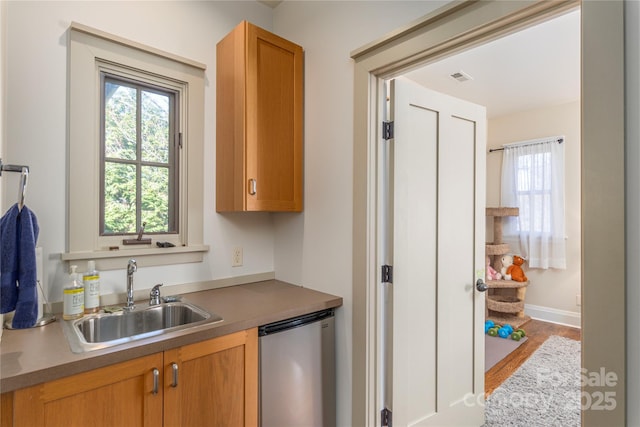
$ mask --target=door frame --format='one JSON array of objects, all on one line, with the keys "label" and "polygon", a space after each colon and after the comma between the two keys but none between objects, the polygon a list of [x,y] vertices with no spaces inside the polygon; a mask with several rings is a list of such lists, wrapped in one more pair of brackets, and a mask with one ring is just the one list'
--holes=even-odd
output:
[{"label": "door frame", "polygon": [[[597,374],[601,366],[617,375],[618,383],[605,389],[583,385],[583,394],[606,391],[615,393],[615,408],[607,411],[582,411],[582,425],[624,425],[626,417],[625,271],[624,130],[624,3],[573,0],[504,2],[495,1],[454,1],[378,41],[373,42],[353,52],[354,69],[353,294],[352,424],[370,426],[379,425],[376,361],[377,350],[376,287],[380,286],[377,268],[377,180],[376,147],[381,139],[379,126],[382,116],[379,100],[381,96],[381,81],[402,74],[411,69],[539,23],[580,7],[582,23],[581,65],[582,73],[581,119],[582,233],[582,368]],[[602,322],[603,309],[608,322]],[[611,348],[621,349],[612,353]]]}]

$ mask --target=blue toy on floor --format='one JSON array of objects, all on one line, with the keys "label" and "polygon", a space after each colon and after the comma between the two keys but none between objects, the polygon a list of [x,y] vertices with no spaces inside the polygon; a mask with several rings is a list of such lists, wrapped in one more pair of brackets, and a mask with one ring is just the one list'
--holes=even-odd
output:
[{"label": "blue toy on floor", "polygon": [[485,333],[491,336],[498,336],[505,339],[510,338],[514,340],[518,341],[525,336],[525,331],[522,329],[517,329],[515,332],[513,328],[510,324],[506,324],[502,326],[496,324],[490,320],[485,320]]}]

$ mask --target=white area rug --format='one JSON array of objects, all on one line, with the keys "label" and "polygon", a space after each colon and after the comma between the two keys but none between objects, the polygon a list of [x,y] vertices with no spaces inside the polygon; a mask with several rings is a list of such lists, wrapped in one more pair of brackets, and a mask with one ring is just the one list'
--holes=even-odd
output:
[{"label": "white area rug", "polygon": [[507,426],[528,427],[580,427],[581,397],[580,342],[557,336],[550,336],[521,367],[487,398],[485,407],[486,427],[503,427]]}]

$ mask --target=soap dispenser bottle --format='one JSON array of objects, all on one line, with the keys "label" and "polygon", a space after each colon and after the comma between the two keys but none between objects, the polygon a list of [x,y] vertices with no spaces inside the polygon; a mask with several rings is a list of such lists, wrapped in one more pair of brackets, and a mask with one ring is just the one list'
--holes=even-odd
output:
[{"label": "soap dispenser bottle", "polygon": [[71,265],[70,268],[69,281],[65,286],[63,290],[63,320],[73,320],[82,317],[84,313],[84,287],[81,282],[76,271],[77,267],[76,265]]},{"label": "soap dispenser bottle", "polygon": [[99,312],[100,299],[100,278],[99,273],[95,268],[95,261],[91,260],[87,262],[88,267],[82,278],[84,285],[84,313],[87,314]]}]

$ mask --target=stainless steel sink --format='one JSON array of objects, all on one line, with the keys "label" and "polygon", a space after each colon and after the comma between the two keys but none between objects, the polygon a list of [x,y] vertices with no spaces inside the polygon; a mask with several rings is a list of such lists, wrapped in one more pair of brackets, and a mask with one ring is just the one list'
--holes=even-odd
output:
[{"label": "stainless steel sink", "polygon": [[104,348],[169,332],[188,328],[207,323],[213,323],[223,321],[220,316],[208,312],[190,303],[182,301],[166,303],[151,306],[145,305],[137,306],[133,311],[121,311],[114,313],[103,313],[86,316],[76,320],[63,322],[63,327],[73,352],[78,353]]}]

